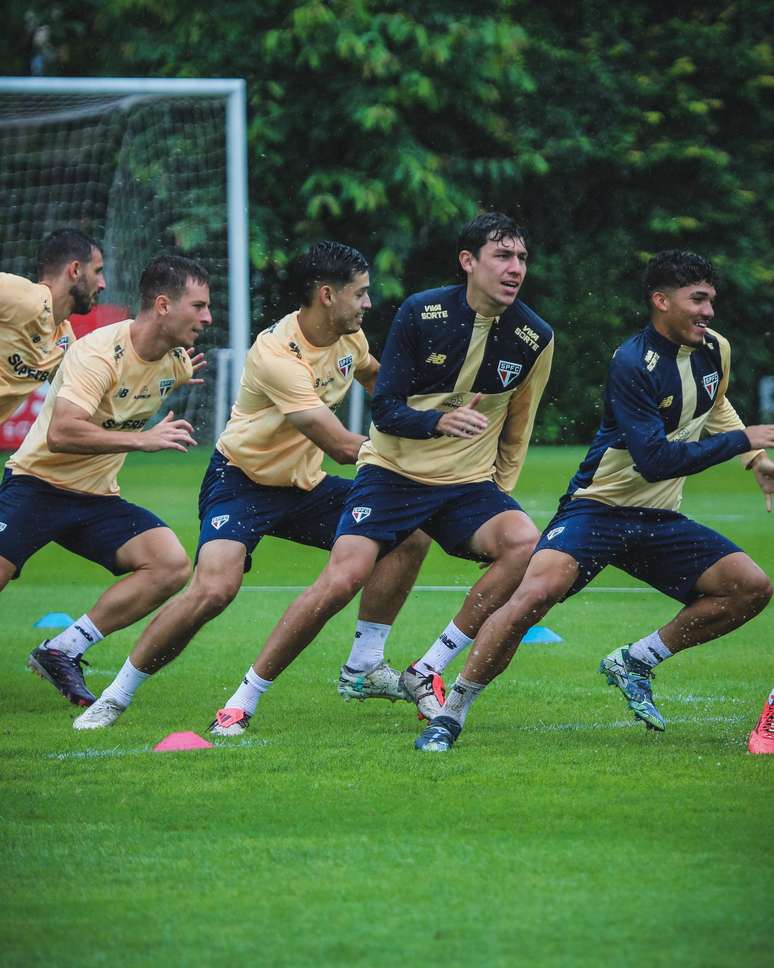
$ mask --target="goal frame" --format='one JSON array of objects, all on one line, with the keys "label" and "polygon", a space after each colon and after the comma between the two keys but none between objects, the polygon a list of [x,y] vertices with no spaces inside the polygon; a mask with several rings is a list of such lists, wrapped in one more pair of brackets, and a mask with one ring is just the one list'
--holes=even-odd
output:
[{"label": "goal frame", "polygon": [[225,134],[226,142],[226,192],[227,226],[229,329],[229,346],[231,353],[230,387],[232,400],[236,400],[239,389],[241,372],[248,352],[250,335],[249,245],[247,165],[246,82],[240,78],[185,78],[181,79],[84,77],[80,78],[50,77],[0,77],[0,93],[35,94],[134,95],[168,97],[224,97],[226,104]]}]

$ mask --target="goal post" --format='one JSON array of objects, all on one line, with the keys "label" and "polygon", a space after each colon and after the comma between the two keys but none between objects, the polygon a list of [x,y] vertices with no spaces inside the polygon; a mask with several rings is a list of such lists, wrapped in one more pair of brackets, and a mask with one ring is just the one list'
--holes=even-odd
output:
[{"label": "goal post", "polygon": [[[211,271],[214,326],[201,338],[205,351],[228,347],[228,396],[234,401],[250,339],[249,245],[246,128],[246,87],[244,79],[66,78],[0,77],[0,270],[26,275],[35,272],[32,258],[39,239],[55,228],[65,225],[81,227],[100,241],[104,249],[107,285],[104,300],[134,311],[141,267],[159,250],[173,248],[202,261]],[[196,412],[204,433],[219,433],[215,415],[216,355],[213,351],[204,393],[181,388],[186,413]]]}]

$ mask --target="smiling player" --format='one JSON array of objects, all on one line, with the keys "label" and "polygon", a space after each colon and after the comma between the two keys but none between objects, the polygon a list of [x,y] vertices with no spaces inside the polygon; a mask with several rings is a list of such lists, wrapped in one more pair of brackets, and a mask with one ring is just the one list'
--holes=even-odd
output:
[{"label": "smiling player", "polygon": [[774,425],[745,427],[726,396],[730,366],[730,343],[708,326],[714,318],[715,272],[708,260],[688,251],[670,250],[655,255],[643,274],[651,323],[617,350],[610,365],[602,422],[592,445],[538,544],[522,584],[507,603],[483,625],[461,676],[451,689],[442,711],[416,742],[417,748],[431,752],[448,751],[459,735],[472,702],[485,686],[507,667],[528,627],[538,621],[553,604],[580,590],[610,563],[683,603],[683,609],[665,626],[603,658],[599,666],[611,685],[618,686],[635,716],[655,730],[665,730],[665,720],[652,701],[651,679],[654,666],[678,652],[723,635],[750,620],[764,608],[772,594],[771,583],[759,567],[730,540],[678,513],[685,477],[738,455],[764,492],[769,511],[774,490],[774,464],[759,448],[774,445]]}]

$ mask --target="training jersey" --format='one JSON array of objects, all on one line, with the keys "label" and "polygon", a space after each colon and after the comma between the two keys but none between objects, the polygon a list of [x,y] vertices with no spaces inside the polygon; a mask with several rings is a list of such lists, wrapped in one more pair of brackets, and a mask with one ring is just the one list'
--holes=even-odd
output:
[{"label": "training jersey", "polygon": [[256,483],[266,486],[292,486],[307,491],[312,489],[326,476],[321,467],[324,455],[322,450],[286,419],[287,415],[326,406],[335,411],[351,385],[355,373],[364,369],[370,359],[367,339],[362,331],[342,336],[332,345],[321,347],[311,344],[300,329],[297,310],[260,333],[249,351],[241,378],[240,389],[229,420],[215,447],[234,465]]},{"label": "training jersey", "polygon": [[[358,463],[378,466],[427,485],[473,483],[492,480],[508,494],[515,487],[524,462],[536,411],[550,372],[554,344],[551,326],[518,299],[498,317],[481,317],[467,304],[465,284],[429,290],[410,296],[399,309],[392,324],[383,355],[372,406],[370,438],[361,449]],[[489,419],[487,430],[475,437],[465,439],[436,434],[436,425],[444,413],[468,403],[478,391],[484,395],[477,409]]]},{"label": "training jersey", "polygon": [[66,350],[76,340],[70,322],[66,319],[57,326],[54,322],[51,291],[46,285],[32,282],[23,277],[0,272],[0,424],[11,415],[37,385],[52,378]]},{"label": "training jersey", "polygon": [[715,331],[707,329],[703,345],[693,348],[675,344],[650,325],[620,346],[610,363],[601,423],[586,456],[562,500],[588,498],[607,505],[658,508],[677,511],[681,502],[685,477],[740,454],[746,467],[759,451],[751,452],[743,423],[726,396],[730,371],[730,346],[728,340]]},{"label": "training jersey", "polygon": [[29,474],[63,489],[101,495],[118,495],[117,475],[125,460],[125,454],[82,454],[52,453],[47,446],[47,434],[56,399],[62,398],[86,410],[92,424],[114,431],[140,431],[161,406],[162,401],[178,386],[188,381],[193,373],[191,361],[184,348],[174,348],[157,361],[146,361],[138,356],[132,343],[130,329],[133,320],[129,319],[98,329],[77,341],[67,354],[55,377],[44,405],[22,444],[6,464],[14,474]]}]

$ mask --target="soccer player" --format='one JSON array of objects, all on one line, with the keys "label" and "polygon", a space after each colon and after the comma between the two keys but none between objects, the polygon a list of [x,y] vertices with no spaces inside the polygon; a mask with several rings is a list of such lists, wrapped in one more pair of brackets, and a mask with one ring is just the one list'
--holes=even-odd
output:
[{"label": "soccer player", "polygon": [[[316,582],[288,608],[225,709],[218,712],[211,732],[234,736],[245,729],[260,696],[320,631],[328,619],[344,607],[371,576],[380,557],[421,527],[450,554],[492,564],[471,590],[453,624],[459,636],[452,649],[462,648],[472,640],[486,616],[506,600],[520,579],[539,533],[510,494],[521,470],[536,411],[550,368],[554,337],[549,326],[517,297],[526,273],[525,233],[512,219],[498,212],[478,216],[461,231],[458,252],[466,283],[412,295],[398,311],[385,348],[372,407],[374,426],[359,454],[359,470],[344,507],[329,563]],[[422,674],[411,668],[400,679],[425,716],[431,701],[441,708],[432,690],[434,673]],[[452,651],[443,641],[439,649]]]},{"label": "soccer player", "polygon": [[83,681],[82,655],[103,637],[142,618],[182,587],[191,571],[189,560],[174,533],[155,515],[120,498],[117,475],[129,451],[185,450],[195,443],[190,424],[169,414],[149,430],[142,430],[172,390],[191,379],[202,360],[185,352],[210,323],[208,273],[197,262],[178,256],[160,256],[147,265],[140,280],[141,309],[136,317],[96,330],[74,344],[58,370],[42,410],[20,448],[9,458],[0,490],[0,589],[20,574],[27,559],[51,540],[125,578],[106,590],[91,609],[63,632],[35,649],[28,658],[28,667],[51,682],[73,705],[87,706],[95,700]]},{"label": "soccer player", "polygon": [[[355,378],[371,392],[378,368],[362,329],[363,315],[370,306],[368,264],[359,250],[330,240],[312,246],[294,265],[295,284],[302,306],[259,334],[248,355],[237,400],[228,423],[219,439],[201,487],[199,502],[201,529],[194,577],[187,591],[164,607],[148,626],[117,677],[89,710],[74,721],[75,729],[93,729],[111,725],[125,711],[139,685],[180,653],[200,628],[223,611],[238,593],[245,572],[251,569],[253,551],[265,534],[329,550],[351,481],[324,472],[321,467],[325,453],[340,463],[353,464],[366,437],[348,431],[334,413]],[[417,532],[396,553],[384,557],[364,591],[355,638],[360,663],[349,678],[355,697],[407,698],[399,687],[398,672],[384,663],[384,644],[393,621],[410,590],[430,542],[426,536]],[[264,691],[270,683],[248,670],[244,688]]]},{"label": "soccer player", "polygon": [[65,352],[75,339],[68,317],[73,313],[85,314],[96,304],[100,292],[105,288],[102,254],[96,242],[78,229],[65,228],[54,231],[42,241],[37,252],[38,283],[7,273],[0,273],[0,424],[12,414],[39,383],[51,380]]},{"label": "soccer player", "polygon": [[644,288],[651,324],[620,346],[610,365],[601,425],[586,456],[540,540],[520,588],[483,625],[462,672],[449,692],[442,712],[414,743],[420,750],[447,751],[459,735],[473,699],[508,666],[525,631],[555,603],[579,591],[610,563],[683,603],[683,608],[671,622],[603,658],[599,669],[621,692],[636,717],[655,730],[665,730],[665,720],[654,704],[651,686],[654,667],[678,652],[723,635],[750,620],[764,608],[772,594],[771,583],[759,567],[730,540],[678,513],[685,477],[738,455],[764,492],[769,511],[774,490],[774,464],[760,448],[774,445],[774,425],[745,427],[726,396],[731,365],[728,340],[708,327],[714,316],[717,277],[709,261],[691,252],[670,249],[653,256],[644,273]]},{"label": "soccer player", "polygon": [[748,751],[757,754],[774,754],[774,688],[764,705],[760,718],[755,728],[751,733],[748,740]]}]

